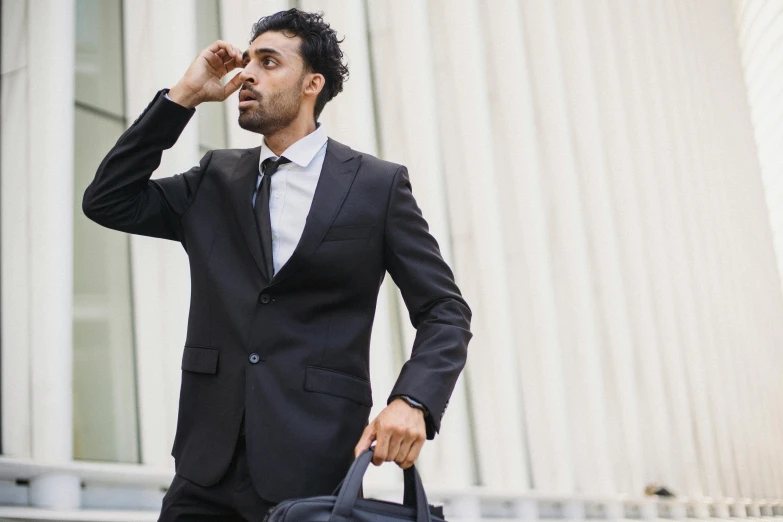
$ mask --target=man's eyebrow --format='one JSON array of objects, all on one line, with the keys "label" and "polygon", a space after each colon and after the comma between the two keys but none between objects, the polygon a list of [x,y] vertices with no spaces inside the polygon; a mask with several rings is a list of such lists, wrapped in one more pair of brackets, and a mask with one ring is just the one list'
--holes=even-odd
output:
[{"label": "man's eyebrow", "polygon": [[[282,58],[283,54],[277,50],[273,48],[258,48],[254,50],[254,55],[259,56],[265,54],[272,54]],[[243,61],[248,58],[248,52],[249,51],[245,50],[242,56]]]}]

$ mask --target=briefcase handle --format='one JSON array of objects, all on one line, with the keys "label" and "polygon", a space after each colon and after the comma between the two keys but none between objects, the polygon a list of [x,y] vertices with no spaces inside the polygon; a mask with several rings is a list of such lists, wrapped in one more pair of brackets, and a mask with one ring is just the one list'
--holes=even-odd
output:
[{"label": "briefcase handle", "polygon": [[[357,499],[364,475],[372,459],[374,452],[374,445],[355,458],[342,483],[329,522],[343,522],[350,521],[354,506]],[[416,508],[416,522],[432,522],[427,500],[422,481],[414,465],[403,470],[405,491],[404,504]]]},{"label": "briefcase handle", "polygon": [[[415,482],[412,471],[410,471],[404,474],[404,495],[403,504],[407,506],[416,507],[416,500]],[[337,496],[347,476],[347,472],[345,477],[344,476],[333,490],[330,496]],[[359,498],[363,498],[361,482],[360,483],[359,491],[356,496]],[[374,446],[370,448],[374,449]]]}]

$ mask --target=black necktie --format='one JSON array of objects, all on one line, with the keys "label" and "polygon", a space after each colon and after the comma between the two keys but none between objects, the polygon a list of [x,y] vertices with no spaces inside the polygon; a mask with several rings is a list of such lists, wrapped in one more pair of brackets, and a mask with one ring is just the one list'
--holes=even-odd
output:
[{"label": "black necktie", "polygon": [[269,205],[271,177],[277,170],[280,165],[290,162],[291,160],[283,156],[277,159],[269,158],[265,159],[262,163],[263,174],[261,183],[256,196],[254,212],[261,239],[268,277],[270,281],[274,274],[274,268],[272,250],[272,238]]}]

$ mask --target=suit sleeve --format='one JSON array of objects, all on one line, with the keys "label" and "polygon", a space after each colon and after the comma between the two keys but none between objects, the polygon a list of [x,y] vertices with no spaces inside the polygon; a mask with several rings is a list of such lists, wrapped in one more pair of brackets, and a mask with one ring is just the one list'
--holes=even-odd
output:
[{"label": "suit sleeve", "polygon": [[384,240],[384,265],[399,289],[408,310],[411,324],[417,329],[410,359],[404,364],[387,401],[388,405],[396,395],[407,395],[423,404],[430,414],[427,426],[427,439],[432,439],[440,429],[440,423],[459,375],[466,363],[468,343],[472,337],[470,326],[472,312],[456,284],[452,271],[441,255],[438,243],[430,233],[428,225],[414,198],[407,168],[400,165],[394,176],[387,209]]},{"label": "suit sleeve", "polygon": [[194,199],[204,173],[211,158],[212,151],[207,152],[196,166],[182,174],[151,180],[151,175],[160,165],[163,151],[173,146],[196,110],[187,108],[165,97],[169,89],[165,88],[158,91],[153,99],[136,120],[121,136],[99,165],[95,177],[83,194],[82,210],[88,218],[105,227],[129,233],[179,241],[183,241],[181,219]]}]

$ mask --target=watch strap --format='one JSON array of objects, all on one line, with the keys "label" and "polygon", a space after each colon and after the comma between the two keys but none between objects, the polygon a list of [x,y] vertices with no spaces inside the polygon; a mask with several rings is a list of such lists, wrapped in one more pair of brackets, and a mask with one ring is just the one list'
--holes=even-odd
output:
[{"label": "watch strap", "polygon": [[404,400],[411,406],[418,409],[422,410],[425,416],[429,415],[428,409],[421,403],[410,397],[406,395],[397,395],[393,397],[392,396],[392,400],[396,398],[400,398]]}]

